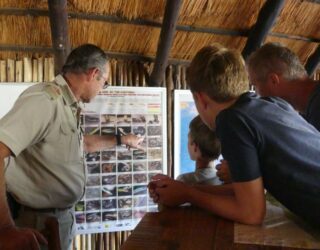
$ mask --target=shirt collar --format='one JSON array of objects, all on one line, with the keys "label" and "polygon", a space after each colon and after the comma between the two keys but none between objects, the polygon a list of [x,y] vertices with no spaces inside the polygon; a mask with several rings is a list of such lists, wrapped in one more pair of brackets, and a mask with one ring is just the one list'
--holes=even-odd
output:
[{"label": "shirt collar", "polygon": [[55,83],[60,86],[64,100],[65,100],[67,105],[74,107],[79,107],[79,104],[73,93],[65,79],[60,73],[59,75],[57,75],[55,79]]}]

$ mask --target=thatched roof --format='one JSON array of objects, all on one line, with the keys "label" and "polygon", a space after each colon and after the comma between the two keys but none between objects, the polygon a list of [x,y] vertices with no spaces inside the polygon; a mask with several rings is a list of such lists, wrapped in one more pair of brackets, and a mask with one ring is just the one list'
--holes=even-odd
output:
[{"label": "thatched roof", "polygon": [[[111,0],[107,1],[87,0],[68,0],[67,4],[68,16],[69,36],[71,48],[86,42],[97,44],[107,51],[115,53],[139,55],[149,57],[155,57],[166,3],[164,0]],[[183,0],[178,19],[177,27],[169,57],[173,59],[190,60],[200,48],[214,42],[218,42],[228,47],[235,48],[241,51],[245,46],[249,32],[256,22],[259,13],[266,0]],[[0,0],[0,58],[4,58],[49,51],[52,45],[48,12],[48,4],[46,0]],[[320,1],[285,0],[285,4],[278,17],[275,24],[266,37],[266,41],[282,42],[298,54],[304,64],[311,54],[315,52],[320,41]],[[22,53],[18,50],[27,50]]]}]

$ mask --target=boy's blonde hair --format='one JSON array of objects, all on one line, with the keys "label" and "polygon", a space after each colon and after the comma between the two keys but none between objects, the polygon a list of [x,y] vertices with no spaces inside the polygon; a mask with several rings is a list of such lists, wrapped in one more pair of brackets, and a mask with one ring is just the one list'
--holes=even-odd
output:
[{"label": "boy's blonde hair", "polygon": [[192,92],[204,92],[213,100],[217,102],[226,102],[238,97],[249,89],[249,82],[243,58],[238,52],[223,47],[219,44],[216,44],[202,48],[196,55],[192,61],[187,71],[187,82]]},{"label": "boy's blonde hair", "polygon": [[194,143],[198,146],[201,152],[202,157],[212,160],[218,158],[221,152],[221,147],[220,142],[216,136],[215,132],[209,129],[202,121],[199,115],[198,115],[190,122],[189,127],[189,134]]}]

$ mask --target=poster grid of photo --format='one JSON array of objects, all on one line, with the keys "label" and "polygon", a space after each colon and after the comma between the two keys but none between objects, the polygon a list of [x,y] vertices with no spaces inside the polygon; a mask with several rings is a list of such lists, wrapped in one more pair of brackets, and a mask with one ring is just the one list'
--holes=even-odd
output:
[{"label": "poster grid of photo", "polygon": [[[101,151],[86,154],[85,158],[87,174],[86,190],[83,199],[75,206],[77,229],[77,233],[108,232],[126,230],[132,230],[144,215],[147,212],[157,211],[157,205],[149,198],[147,186],[152,177],[157,174],[166,172],[166,146],[164,142],[166,135],[165,127],[166,123],[165,93],[162,88],[147,88],[113,87],[98,97],[98,100],[85,109],[81,117],[82,127],[85,135],[112,135],[118,134],[125,135],[131,133],[144,138],[142,146],[145,150],[129,149],[124,145],[118,146]],[[101,108],[101,104],[109,108]]]}]

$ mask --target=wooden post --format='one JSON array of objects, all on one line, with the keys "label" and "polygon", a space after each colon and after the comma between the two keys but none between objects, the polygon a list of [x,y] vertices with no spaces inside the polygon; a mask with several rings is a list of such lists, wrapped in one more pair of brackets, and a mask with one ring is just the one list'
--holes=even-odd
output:
[{"label": "wooden post", "polygon": [[48,78],[50,82],[54,80],[55,76],[55,70],[54,72],[55,66],[55,62],[53,57],[49,57],[51,58],[48,58],[48,65],[49,63],[48,68],[49,66],[48,71],[49,69],[48,74]]},{"label": "wooden post", "polygon": [[17,61],[16,62],[15,78],[16,82],[22,82],[23,76],[23,64],[21,60]]},{"label": "wooden post", "polygon": [[10,82],[15,82],[15,60],[11,59],[7,59],[7,81]]},{"label": "wooden post", "polygon": [[182,84],[181,88],[183,89],[187,89],[187,85],[186,76],[187,67],[185,66],[183,66],[182,69],[182,77],[181,82],[182,80]]},{"label": "wooden post", "polygon": [[181,65],[174,65],[174,70],[175,68],[173,76],[175,89],[181,89]]},{"label": "wooden post", "polygon": [[128,82],[127,69],[127,61],[123,61],[122,68],[122,72],[120,72],[123,78],[123,86],[128,86]]},{"label": "wooden post", "polygon": [[168,159],[167,160],[168,165],[167,165],[167,173],[164,173],[170,175],[168,176],[173,176],[173,170],[172,166],[173,160],[172,161],[173,151],[173,146],[172,148],[173,142],[173,136],[172,138],[173,132],[173,105],[174,97],[173,99],[174,84],[172,74],[172,67],[170,64],[167,68],[166,80],[167,86],[167,129],[168,127],[167,134],[168,139],[167,143],[168,147],[167,154]]},{"label": "wooden post", "polygon": [[133,69],[132,70],[133,86],[139,86],[139,71],[138,67],[137,62],[133,62],[132,65]]},{"label": "wooden post", "polygon": [[275,23],[277,18],[284,6],[285,2],[284,0],[267,0],[264,5],[261,9],[258,16],[257,20],[253,28],[251,28],[247,42],[242,52],[244,59],[246,59],[250,54],[261,46],[269,32]]},{"label": "wooden post", "polygon": [[39,57],[38,60],[38,65],[37,70],[38,80],[39,82],[43,82],[44,80],[44,59],[43,57]]},{"label": "wooden post", "polygon": [[49,58],[44,58],[44,82],[49,82]]},{"label": "wooden post", "polygon": [[32,67],[31,58],[25,57],[23,59],[24,68],[23,73],[23,81],[26,82],[31,82],[32,80]]},{"label": "wooden post", "polygon": [[3,82],[7,82],[7,73],[6,66],[6,62],[5,60],[1,60],[0,63],[0,81]]},{"label": "wooden post", "polygon": [[52,43],[54,51],[55,59],[55,74],[59,73],[70,51],[70,46],[68,36],[68,25],[67,4],[67,0],[48,0],[49,15],[51,30]]},{"label": "wooden post", "polygon": [[38,82],[38,61],[37,59],[33,59],[32,62],[32,82]]},{"label": "wooden post", "polygon": [[170,49],[172,45],[173,40],[176,28],[176,24],[178,19],[179,12],[181,5],[181,0],[167,0],[166,3],[165,11],[159,40],[158,45],[155,62],[155,66],[150,77],[148,84],[150,86],[160,86],[161,84],[162,78],[165,72],[167,66]]},{"label": "wooden post", "polygon": [[319,66],[320,60],[320,43],[317,48],[313,54],[309,57],[306,63],[305,67],[309,76],[311,76],[315,73],[318,66]]},{"label": "wooden post", "polygon": [[117,73],[116,75],[117,62],[114,58],[111,62],[111,66],[112,78],[112,85],[117,85]]}]

